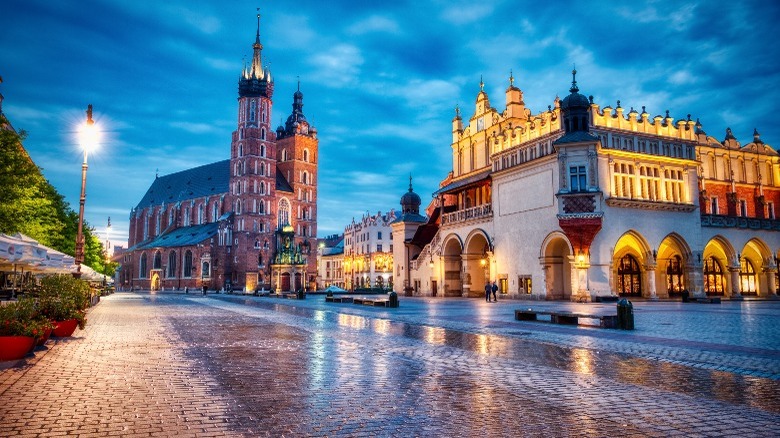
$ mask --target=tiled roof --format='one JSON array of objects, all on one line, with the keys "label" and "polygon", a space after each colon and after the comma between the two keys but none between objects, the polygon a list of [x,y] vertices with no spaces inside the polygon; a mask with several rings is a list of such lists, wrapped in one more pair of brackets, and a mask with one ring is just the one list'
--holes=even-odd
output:
[{"label": "tiled roof", "polygon": [[453,181],[440,189],[433,193],[433,198],[441,194],[447,193],[452,191],[483,180],[488,178],[491,172],[491,168],[472,175],[458,180]]},{"label": "tiled roof", "polygon": [[229,192],[230,160],[224,160],[156,178],[136,208],[139,211],[147,207],[164,203],[171,203],[214,195],[218,195]]},{"label": "tiled roof", "polygon": [[583,142],[592,142],[599,141],[598,137],[585,131],[575,131],[566,134],[558,139],[552,144],[578,143]]},{"label": "tiled roof", "polygon": [[294,193],[294,190],[282,174],[277,167],[276,178],[276,190],[290,193]]},{"label": "tiled roof", "polygon": [[171,231],[161,235],[148,242],[143,242],[128,249],[128,251],[135,250],[155,248],[168,248],[194,245],[210,238],[217,234],[218,226],[217,222],[192,226],[176,228]]}]

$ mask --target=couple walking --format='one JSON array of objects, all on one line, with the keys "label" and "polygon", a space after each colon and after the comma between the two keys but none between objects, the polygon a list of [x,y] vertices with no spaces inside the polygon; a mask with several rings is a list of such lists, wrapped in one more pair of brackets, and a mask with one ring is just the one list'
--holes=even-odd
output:
[{"label": "couple walking", "polygon": [[493,302],[497,302],[497,292],[498,288],[494,280],[491,285],[490,281],[486,283],[485,288],[485,297],[487,302],[491,302],[490,296],[492,291]]}]

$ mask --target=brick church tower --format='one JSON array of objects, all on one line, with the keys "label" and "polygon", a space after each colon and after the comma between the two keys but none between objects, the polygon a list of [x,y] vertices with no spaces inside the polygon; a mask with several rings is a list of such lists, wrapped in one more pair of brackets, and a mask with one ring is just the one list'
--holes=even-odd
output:
[{"label": "brick church tower", "polygon": [[[293,188],[293,196],[289,198],[290,218],[289,222],[296,236],[295,242],[302,254],[306,256],[306,283],[313,283],[316,279],[316,264],[317,208],[317,177],[318,147],[317,130],[306,119],[303,113],[303,94],[298,83],[298,89],[293,96],[292,112],[287,119],[284,126],[279,126],[276,131],[277,144],[278,172]],[[284,215],[279,214],[279,226],[284,226]],[[280,200],[281,209],[284,201]]]}]

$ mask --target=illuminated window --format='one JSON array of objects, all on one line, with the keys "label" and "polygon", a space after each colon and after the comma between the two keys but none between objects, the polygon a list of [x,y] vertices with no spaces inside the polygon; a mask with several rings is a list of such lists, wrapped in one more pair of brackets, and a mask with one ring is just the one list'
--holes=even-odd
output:
[{"label": "illuminated window", "polygon": [[717,259],[713,256],[712,256],[704,260],[703,272],[704,278],[704,291],[709,295],[722,295],[724,290],[725,279],[723,275],[723,271],[721,266]]},{"label": "illuminated window", "polygon": [[619,260],[617,272],[617,277],[618,283],[617,287],[618,293],[622,296],[626,295],[637,296],[641,296],[641,272],[638,261],[632,255],[628,254]]},{"label": "illuminated window", "polygon": [[742,294],[753,295],[757,295],[756,282],[756,277],[754,268],[752,262],[746,258],[742,258],[740,262],[740,271],[739,275],[740,281],[740,290]]},{"label": "illuminated window", "polygon": [[683,266],[681,257],[678,254],[668,260],[666,269],[667,281],[667,290],[670,295],[675,295],[681,293],[685,288],[684,283]]}]

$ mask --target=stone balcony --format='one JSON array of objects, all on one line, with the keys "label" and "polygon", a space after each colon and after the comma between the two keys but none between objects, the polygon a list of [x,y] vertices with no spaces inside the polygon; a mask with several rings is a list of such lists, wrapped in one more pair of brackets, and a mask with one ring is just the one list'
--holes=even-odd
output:
[{"label": "stone balcony", "polygon": [[492,218],[493,216],[492,204],[488,203],[482,205],[452,212],[442,215],[441,222],[442,226],[463,223],[476,220],[486,220]]}]

